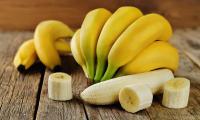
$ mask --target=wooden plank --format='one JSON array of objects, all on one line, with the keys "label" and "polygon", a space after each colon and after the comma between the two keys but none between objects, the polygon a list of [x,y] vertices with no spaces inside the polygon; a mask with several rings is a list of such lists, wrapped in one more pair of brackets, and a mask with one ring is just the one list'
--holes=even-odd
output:
[{"label": "wooden plank", "polygon": [[76,63],[72,56],[68,56],[64,58],[63,57],[64,64],[63,62],[63,67],[64,69],[62,71],[72,75],[73,80],[72,78],[73,84],[72,82],[73,90],[73,100],[63,102],[50,100],[48,97],[48,89],[47,91],[48,83],[48,76],[52,73],[48,70],[46,70],[44,80],[40,97],[39,106],[37,113],[37,120],[85,120],[87,119],[86,116],[84,109],[83,103],[81,101],[79,95],[80,91],[82,91],[87,84],[87,82],[88,81],[84,80],[84,76],[81,76],[80,73],[81,72],[80,69]]},{"label": "wooden plank", "polygon": [[0,27],[6,29],[34,29],[38,22],[49,19],[57,19],[63,21],[68,24],[72,27],[79,28],[85,15],[88,11],[95,8],[102,7],[106,8],[112,11],[116,10],[118,7],[126,5],[136,6],[146,13],[154,12],[159,13],[165,16],[171,22],[174,27],[195,27],[200,25],[200,0],[184,0],[180,1],[170,0],[163,1],[153,0],[114,0],[103,0],[99,1],[89,0],[80,1],[76,0],[58,0],[60,1],[54,0],[15,0],[17,1],[9,0],[2,0],[0,3]]},{"label": "wooden plank", "polygon": [[28,32],[7,32],[1,31],[0,34],[0,67],[1,65],[0,74],[0,119],[5,120],[29,120],[34,119],[35,115],[35,108],[37,105],[37,94],[39,89],[39,85],[41,76],[41,69],[35,67],[23,74],[20,74],[13,65],[13,58],[15,53],[17,49],[24,39],[26,39],[32,36],[32,33]]}]

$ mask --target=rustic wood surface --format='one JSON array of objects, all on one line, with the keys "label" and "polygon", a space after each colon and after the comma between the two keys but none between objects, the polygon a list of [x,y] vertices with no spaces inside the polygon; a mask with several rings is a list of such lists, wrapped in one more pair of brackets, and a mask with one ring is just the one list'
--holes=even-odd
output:
[{"label": "rustic wood surface", "polygon": [[183,109],[170,109],[166,108],[161,105],[162,95],[158,95],[154,97],[153,105],[149,108],[133,114],[127,112],[122,109],[119,104],[117,104],[106,106],[100,106],[90,105],[85,103],[81,100],[79,96],[80,92],[84,90],[90,84],[80,68],[76,63],[71,55],[63,57],[63,67],[62,71],[72,75],[73,87],[73,100],[64,102],[59,102],[48,99],[47,86],[48,77],[51,72],[40,64],[36,65],[29,70],[23,74],[18,73],[12,64],[13,57],[17,49],[22,42],[22,41],[32,37],[32,32],[20,32],[0,31],[0,63],[1,67],[0,72],[0,120],[30,120],[34,119],[41,120],[87,120],[85,119],[94,120],[126,120],[130,119],[141,120],[200,120],[200,50],[200,28],[193,29],[179,29],[174,32],[174,36],[171,38],[170,42],[179,49],[180,55],[180,64],[179,68],[175,73],[176,76],[183,76],[189,78],[191,81],[191,88],[189,102],[188,107]]},{"label": "rustic wood surface", "polygon": [[170,22],[175,27],[194,27],[200,25],[200,0],[181,0],[181,2],[178,0],[0,0],[0,27],[6,29],[22,29],[20,30],[34,29],[35,27],[40,21],[50,19],[57,19],[62,21],[66,23],[72,27],[79,28],[82,22],[84,17],[88,11],[99,7],[103,7],[108,9],[114,11],[121,6],[129,5],[138,7],[145,13],[155,12],[164,15]]}]

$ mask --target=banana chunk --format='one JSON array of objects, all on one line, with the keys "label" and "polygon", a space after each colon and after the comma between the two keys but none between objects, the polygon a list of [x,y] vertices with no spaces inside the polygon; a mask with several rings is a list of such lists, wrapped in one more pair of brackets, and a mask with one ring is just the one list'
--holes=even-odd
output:
[{"label": "banana chunk", "polygon": [[151,106],[153,99],[153,95],[151,89],[146,85],[130,85],[132,86],[127,86],[121,89],[119,93],[119,100],[122,107],[124,109],[129,112],[134,113],[138,111],[142,110]]},{"label": "banana chunk", "polygon": [[162,102],[163,106],[170,108],[183,108],[187,106],[189,97],[190,87],[190,81],[188,79],[184,78],[174,78],[174,79],[167,81],[164,86],[164,90]]},{"label": "banana chunk", "polygon": [[49,76],[48,83],[48,95],[50,99],[62,101],[68,100],[72,99],[73,95],[72,97],[72,89],[71,76],[65,73],[59,72],[55,73],[54,73]]}]

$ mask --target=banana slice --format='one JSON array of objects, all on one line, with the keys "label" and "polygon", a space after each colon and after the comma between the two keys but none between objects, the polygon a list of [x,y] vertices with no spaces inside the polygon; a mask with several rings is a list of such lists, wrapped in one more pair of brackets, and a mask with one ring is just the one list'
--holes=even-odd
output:
[{"label": "banana slice", "polygon": [[189,97],[190,85],[190,81],[188,79],[184,78],[174,78],[174,79],[167,81],[164,86],[164,91],[163,96],[162,103],[165,107],[172,108],[183,108],[187,106]]},{"label": "banana slice", "polygon": [[73,95],[72,97],[72,89],[71,76],[65,73],[59,72],[55,73],[54,73],[49,76],[48,83],[48,95],[50,99],[62,101],[68,100],[72,99]]},{"label": "banana slice", "polygon": [[127,86],[121,89],[119,93],[119,100],[122,107],[123,108],[127,111],[133,113],[137,112],[138,111],[142,110],[151,106],[153,98],[153,95],[150,88],[148,86],[144,85],[130,85],[132,86]]}]

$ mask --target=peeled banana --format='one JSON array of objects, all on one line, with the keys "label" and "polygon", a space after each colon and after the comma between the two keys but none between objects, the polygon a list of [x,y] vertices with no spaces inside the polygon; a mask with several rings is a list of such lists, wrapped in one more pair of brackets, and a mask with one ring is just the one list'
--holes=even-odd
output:
[{"label": "peeled banana", "polygon": [[153,94],[156,93],[162,93],[163,91],[163,87],[165,82],[169,80],[174,78],[173,74],[170,70],[166,69],[160,69],[162,70],[157,70],[149,72],[132,75],[124,76],[116,78],[110,79],[111,80],[101,82],[90,86],[83,91],[80,96],[86,102],[92,104],[101,105],[105,105],[112,104],[118,101],[118,96],[120,89],[128,85],[142,85],[140,84],[146,85],[150,88]]},{"label": "peeled banana", "polygon": [[73,56],[76,61],[82,68],[86,76],[88,76],[87,70],[84,58],[81,52],[80,45],[80,29],[78,29],[75,33],[71,40],[71,51]]},{"label": "peeled banana", "polygon": [[73,35],[73,31],[66,25],[63,23],[59,21],[53,20],[48,20],[50,21],[45,21],[38,24],[35,30],[34,37],[34,41],[36,52],[41,62],[47,67],[53,70],[59,69],[58,68],[61,64],[61,62],[59,54],[54,45],[55,41],[59,39],[59,38],[68,37],[72,36]]},{"label": "peeled banana", "polygon": [[112,46],[117,39],[121,34],[130,24],[143,15],[141,11],[135,7],[125,6],[126,7],[121,7],[113,13],[113,14],[107,21],[103,27],[103,28],[100,34],[97,44],[96,52],[97,58],[97,65],[96,72],[94,80],[97,82],[99,81],[104,73],[106,66],[107,57],[110,50]]},{"label": "peeled banana", "polygon": [[80,37],[81,41],[80,40],[81,51],[84,57],[86,64],[88,76],[91,80],[92,79],[94,78],[95,70],[95,66],[96,52],[96,48],[97,40],[103,27],[103,26],[107,20],[111,15],[111,12],[103,8],[100,8],[93,10],[88,13],[84,19],[84,20],[81,27],[80,33]]},{"label": "peeled banana", "polygon": [[126,64],[132,60],[139,53],[149,45],[155,41],[157,40],[168,41],[172,34],[172,30],[171,26],[167,20],[165,18],[158,14],[148,14],[146,15],[141,17],[131,24],[122,34],[116,41],[112,47],[109,53],[108,58],[108,66],[106,72],[103,77],[102,80],[106,80],[112,78],[118,68]]},{"label": "peeled banana", "polygon": [[[19,48],[14,58],[14,65],[18,70],[18,71],[22,72],[26,70],[32,66],[36,61],[37,60],[37,56],[34,44],[34,40],[33,39],[29,39],[31,40],[28,40],[22,43],[22,44]],[[63,39],[60,39],[55,42],[55,47],[59,54],[60,55],[66,55],[71,51],[69,43],[67,42]]]},{"label": "peeled banana", "polygon": [[151,106],[153,99],[153,95],[150,88],[148,86],[144,85],[131,85],[127,86],[121,89],[119,93],[119,101],[123,109],[124,109],[129,112],[134,113],[149,107]]},{"label": "peeled banana", "polygon": [[174,71],[177,70],[179,61],[179,57],[177,49],[175,48],[170,44],[166,42],[162,41],[156,41],[142,51],[141,53],[137,55],[135,59],[134,59],[130,62],[122,67],[118,72],[116,76],[126,75],[129,74],[133,74],[138,73],[145,72],[160,68],[166,68],[170,69]]},{"label": "peeled banana", "polygon": [[72,99],[73,95],[72,94],[72,89],[71,76],[67,75],[69,74],[59,72],[58,73],[54,73],[49,76],[48,83],[48,95],[50,99],[62,101],[68,100]]},{"label": "peeled banana", "polygon": [[190,87],[190,81],[188,79],[184,78],[175,78],[171,80],[170,80],[165,83],[164,88],[162,103],[165,107],[172,108],[183,108],[187,106],[189,97]]}]

